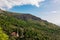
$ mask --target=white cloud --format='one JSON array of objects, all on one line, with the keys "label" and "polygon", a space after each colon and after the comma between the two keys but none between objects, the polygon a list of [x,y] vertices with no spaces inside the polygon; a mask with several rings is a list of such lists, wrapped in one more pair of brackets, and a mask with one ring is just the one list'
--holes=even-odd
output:
[{"label": "white cloud", "polygon": [[42,16],[42,18],[50,22],[55,24],[60,25],[60,11],[58,10],[59,11],[54,11],[46,12],[42,13],[43,18]]},{"label": "white cloud", "polygon": [[[48,14],[46,19],[49,21],[58,25],[60,25],[60,0],[52,0],[50,3],[50,7],[49,7],[51,11],[47,13],[50,13]],[[56,11],[53,11],[54,10]]]},{"label": "white cloud", "polygon": [[15,6],[27,5],[27,4],[31,5],[35,5],[35,6],[39,7],[39,3],[43,2],[44,1],[46,0],[0,0],[0,8],[3,9],[9,9]]},{"label": "white cloud", "polygon": [[60,0],[53,0],[53,3],[60,3]]},{"label": "white cloud", "polygon": [[57,11],[51,11],[51,13],[57,13]]},{"label": "white cloud", "polygon": [[47,4],[44,4],[44,8],[43,12],[40,12],[41,18],[49,21],[50,22],[51,22],[55,24],[60,25],[60,0],[51,0],[45,3]]},{"label": "white cloud", "polygon": [[60,25],[60,11],[51,11],[49,15],[47,16],[49,17],[48,20],[49,21],[58,25]]}]

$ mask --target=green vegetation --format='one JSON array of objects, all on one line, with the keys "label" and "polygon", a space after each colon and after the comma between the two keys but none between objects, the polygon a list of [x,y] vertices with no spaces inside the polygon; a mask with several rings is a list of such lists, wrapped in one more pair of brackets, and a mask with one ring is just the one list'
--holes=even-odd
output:
[{"label": "green vegetation", "polygon": [[3,31],[1,27],[0,28],[0,40],[9,40],[8,34],[7,36]]},{"label": "green vegetation", "polygon": [[[60,27],[56,25],[43,20],[35,20],[37,19],[33,20],[31,18],[27,20],[24,20],[20,18],[19,20],[17,17],[15,17],[16,15],[17,16],[17,14],[16,12],[16,14],[15,16],[14,15],[11,15],[15,13],[12,13],[10,15],[10,12],[2,12],[4,13],[0,13],[0,40],[60,40]],[[16,34],[18,30],[18,34],[19,36],[18,38],[15,34],[15,36],[10,34],[14,33],[12,32],[16,32]],[[22,14],[18,14],[19,15],[20,15]]]}]

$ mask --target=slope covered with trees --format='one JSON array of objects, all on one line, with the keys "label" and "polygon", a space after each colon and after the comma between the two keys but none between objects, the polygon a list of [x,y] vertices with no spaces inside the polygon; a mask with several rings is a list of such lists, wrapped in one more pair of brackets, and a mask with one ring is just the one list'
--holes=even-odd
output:
[{"label": "slope covered with trees", "polygon": [[0,10],[0,40],[60,40],[60,27],[54,24],[53,24],[41,19],[30,14],[26,14],[16,13],[9,12]]}]

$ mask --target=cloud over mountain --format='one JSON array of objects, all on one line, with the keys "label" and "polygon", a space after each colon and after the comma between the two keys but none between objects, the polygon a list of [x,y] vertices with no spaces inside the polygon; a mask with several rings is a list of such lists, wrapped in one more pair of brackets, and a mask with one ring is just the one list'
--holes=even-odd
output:
[{"label": "cloud over mountain", "polygon": [[34,5],[38,7],[39,7],[39,3],[43,2],[44,1],[46,0],[0,0],[0,8],[3,9],[9,9],[15,6],[27,5],[29,4],[30,5]]}]

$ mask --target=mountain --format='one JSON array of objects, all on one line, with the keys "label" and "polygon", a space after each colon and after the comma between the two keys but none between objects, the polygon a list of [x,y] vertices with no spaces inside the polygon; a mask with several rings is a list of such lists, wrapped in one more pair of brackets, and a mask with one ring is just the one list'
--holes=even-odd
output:
[{"label": "mountain", "polygon": [[54,24],[40,18],[30,14],[18,13],[12,12],[4,11],[0,9],[0,40],[60,40],[60,27]]}]

